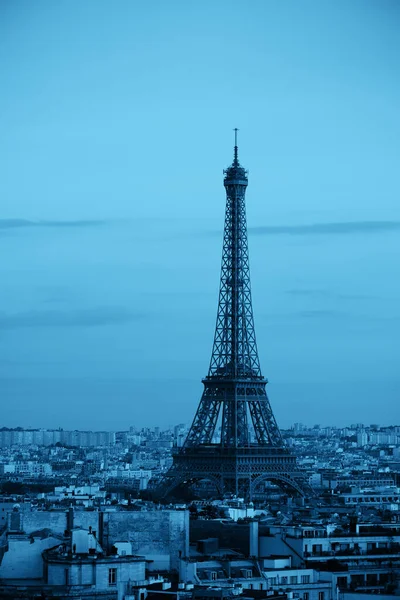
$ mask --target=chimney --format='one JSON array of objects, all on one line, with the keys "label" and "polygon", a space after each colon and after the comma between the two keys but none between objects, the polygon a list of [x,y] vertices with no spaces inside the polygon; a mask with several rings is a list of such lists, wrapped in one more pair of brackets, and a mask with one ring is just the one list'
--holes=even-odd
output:
[{"label": "chimney", "polygon": [[251,521],[249,524],[250,528],[249,537],[249,556],[259,557],[259,525],[258,521]]}]

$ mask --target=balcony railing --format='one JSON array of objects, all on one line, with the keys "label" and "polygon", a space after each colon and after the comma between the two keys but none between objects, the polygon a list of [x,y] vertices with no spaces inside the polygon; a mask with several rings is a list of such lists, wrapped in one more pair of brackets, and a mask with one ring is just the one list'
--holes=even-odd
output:
[{"label": "balcony railing", "polygon": [[361,532],[341,531],[333,532],[328,534],[326,530],[318,530],[310,532],[314,535],[308,535],[308,532],[298,530],[292,533],[288,532],[286,533],[286,537],[295,539],[314,540],[330,538],[338,539],[339,538],[368,538],[385,537],[398,538],[400,541],[400,529],[378,529],[368,532]]},{"label": "balcony railing", "polygon": [[368,556],[397,555],[400,557],[400,544],[391,547],[383,548],[373,548],[365,550],[354,548],[343,549],[335,550],[315,551],[311,552],[304,552],[304,557],[307,558],[330,557],[342,557],[353,556],[357,557]]}]

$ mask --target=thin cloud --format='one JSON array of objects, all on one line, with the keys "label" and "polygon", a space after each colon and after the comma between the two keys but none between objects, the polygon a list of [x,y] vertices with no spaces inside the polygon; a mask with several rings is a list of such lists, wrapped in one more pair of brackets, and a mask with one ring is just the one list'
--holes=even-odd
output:
[{"label": "thin cloud", "polygon": [[377,233],[387,231],[395,231],[400,230],[400,221],[355,221],[353,222],[343,222],[321,223],[305,225],[297,225],[291,226],[287,225],[279,226],[267,226],[249,227],[249,233],[259,235],[269,234],[272,235],[321,235],[340,234]]},{"label": "thin cloud", "polygon": [[327,309],[308,309],[310,310],[297,311],[293,316],[298,317],[309,319],[318,318],[330,318],[345,317],[346,315],[339,311]]},{"label": "thin cloud", "polygon": [[83,309],[59,311],[52,310],[44,311],[39,310],[14,313],[0,313],[0,330],[7,330],[25,328],[42,328],[65,327],[91,327],[125,323],[142,317],[142,315],[130,311],[122,307],[100,307],[92,309]]},{"label": "thin cloud", "polygon": [[373,315],[354,313],[330,309],[309,309],[307,310],[297,311],[291,315],[296,318],[300,317],[301,318],[310,319],[319,318],[323,319],[338,318],[344,319],[350,317],[353,323],[357,322],[366,324],[371,323],[400,322],[400,316],[396,314],[388,315],[389,314],[381,315]]},{"label": "thin cloud", "polygon": [[319,289],[297,288],[293,288],[283,292],[288,295],[301,297],[308,298],[333,298],[341,300],[360,300],[383,299],[378,296],[367,295],[363,294],[355,294],[339,293],[327,290]]},{"label": "thin cloud", "polygon": [[331,297],[335,295],[335,294],[327,290],[310,289],[304,288],[291,288],[293,289],[285,290],[285,294],[293,296],[310,297]]},{"label": "thin cloud", "polygon": [[107,221],[101,220],[82,220],[60,221],[55,220],[43,221],[35,221],[24,219],[0,219],[0,229],[4,229],[9,230],[9,229],[32,228],[42,227],[51,228],[69,228],[92,227],[98,226],[103,224]]},{"label": "thin cloud", "polygon": [[266,314],[264,313],[257,316],[257,321],[260,317],[263,321],[276,322],[277,320],[287,322],[290,320],[297,320],[305,319],[303,320],[320,319],[343,319],[348,318],[352,314],[332,309],[305,309],[296,311],[282,313]]}]

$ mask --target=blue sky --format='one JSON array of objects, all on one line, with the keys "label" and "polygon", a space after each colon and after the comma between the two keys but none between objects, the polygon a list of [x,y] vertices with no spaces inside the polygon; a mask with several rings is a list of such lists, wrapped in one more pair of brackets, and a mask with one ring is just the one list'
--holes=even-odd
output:
[{"label": "blue sky", "polygon": [[399,5],[394,0],[284,1],[152,1],[0,1],[0,41],[1,73],[0,120],[2,176],[0,180],[0,387],[3,425],[88,428],[122,428],[130,425],[167,425],[191,420],[199,399],[210,356],[216,312],[225,199],[221,173],[232,158],[233,127],[239,127],[240,159],[250,172],[247,200],[255,321],[263,373],[269,378],[269,396],[279,424],[286,426],[294,422],[339,424],[351,422],[398,423],[400,306],[399,259],[400,252],[399,155],[400,146]]}]

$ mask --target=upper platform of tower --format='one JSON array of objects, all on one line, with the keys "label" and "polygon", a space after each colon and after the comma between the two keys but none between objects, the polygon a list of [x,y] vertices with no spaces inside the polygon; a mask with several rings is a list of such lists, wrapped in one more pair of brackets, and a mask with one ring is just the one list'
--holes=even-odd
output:
[{"label": "upper platform of tower", "polygon": [[234,158],[232,164],[228,168],[224,170],[224,187],[234,185],[248,186],[248,171],[243,168],[240,164],[238,157],[237,133],[238,129],[235,129],[235,135]]}]

